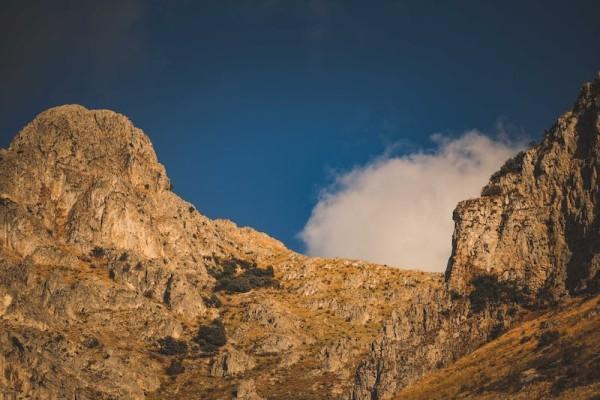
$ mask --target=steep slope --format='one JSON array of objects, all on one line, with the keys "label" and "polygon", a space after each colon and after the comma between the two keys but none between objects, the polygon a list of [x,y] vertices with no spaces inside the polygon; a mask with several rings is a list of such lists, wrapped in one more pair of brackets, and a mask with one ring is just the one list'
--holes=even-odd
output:
[{"label": "steep slope", "polygon": [[[461,202],[454,211],[455,228],[452,253],[445,276],[449,295],[453,300],[444,304],[441,299],[416,303],[411,314],[405,314],[400,321],[390,323],[396,329],[401,328],[403,333],[392,338],[384,335],[376,341],[375,345],[357,371],[353,399],[374,399],[391,398],[395,392],[429,371],[443,366],[462,355],[469,353],[519,320],[526,318],[537,307],[552,306],[572,294],[597,293],[600,282],[600,222],[598,173],[600,169],[600,74],[593,82],[585,84],[573,109],[562,116],[546,134],[541,143],[509,160],[482,190],[482,197]],[[417,356],[424,352],[437,355],[436,359]],[[445,315],[438,314],[441,306]]]},{"label": "steep slope", "polygon": [[481,399],[568,399],[597,400],[600,396],[600,295],[590,299],[568,300],[557,309],[536,316],[505,333],[498,339],[484,346],[448,367],[430,374],[399,392],[395,398],[406,400]]},{"label": "steep slope", "polygon": [[[402,329],[407,339],[391,338],[383,334],[358,369],[353,394],[354,399],[374,399],[391,398],[397,390],[409,384],[424,373],[445,365],[461,355],[467,354],[517,321],[525,318],[537,307],[551,306],[572,294],[595,293],[599,290],[600,196],[598,181],[600,149],[600,75],[593,82],[585,84],[573,109],[562,116],[546,134],[541,143],[509,160],[482,190],[482,197],[460,203],[454,212],[455,228],[452,253],[446,273],[447,289],[452,300],[443,306],[445,315],[436,314],[441,301],[417,303],[413,312],[398,322],[391,322],[394,327]],[[437,361],[417,356],[424,351],[437,354]]]},{"label": "steep slope", "polygon": [[292,252],[272,238],[248,228],[239,228],[229,221],[210,220],[173,193],[163,166],[158,161],[149,139],[124,116],[105,110],[88,110],[80,106],[58,106],[39,115],[17,135],[7,150],[0,150],[0,371],[0,399],[22,398],[133,399],[195,398],[282,399],[388,399],[426,374],[449,365],[538,311],[535,307],[548,307],[571,296],[598,291],[598,154],[600,78],[585,87],[573,111],[562,117],[540,144],[506,164],[484,189],[482,198],[461,203],[457,208],[453,252],[446,275],[388,268],[359,261],[310,258]]},{"label": "steep slope", "polygon": [[599,200],[600,142],[598,135],[600,128],[600,77],[584,86],[573,110],[564,114],[546,134],[541,144],[521,153],[507,162],[482,190],[482,197],[462,202],[455,211],[456,230],[453,241],[453,251],[446,274],[451,287],[461,291],[474,275],[488,273],[506,281],[514,281],[533,298],[557,299],[565,295],[597,290],[600,270],[600,204]]},{"label": "steep slope", "polygon": [[[271,398],[321,398],[326,392],[339,397],[348,391],[356,365],[380,331],[382,322],[411,302],[413,298],[439,296],[445,292],[442,275],[403,271],[352,261],[309,259],[289,251],[277,241],[248,228],[238,228],[230,222],[209,220],[170,191],[170,183],[146,136],[121,115],[105,110],[88,110],[79,106],[64,106],[45,111],[21,131],[8,148],[0,153],[0,266],[1,332],[0,387],[7,398],[21,393],[36,398],[126,398],[203,396],[213,398],[228,397],[242,378],[255,378],[254,387]],[[223,322],[227,342],[209,348],[207,327],[216,329]]]}]

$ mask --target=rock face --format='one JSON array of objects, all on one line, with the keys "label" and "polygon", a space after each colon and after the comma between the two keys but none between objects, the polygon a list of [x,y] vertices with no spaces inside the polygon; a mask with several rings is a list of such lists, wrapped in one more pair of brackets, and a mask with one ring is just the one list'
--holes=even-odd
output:
[{"label": "rock face", "polygon": [[492,274],[502,280],[515,282],[533,298],[558,298],[568,293],[574,294],[597,289],[600,276],[600,184],[600,78],[584,86],[573,110],[563,115],[546,134],[541,144],[522,152],[505,164],[482,190],[482,197],[460,203],[454,213],[456,227],[453,239],[453,250],[447,272],[447,278],[451,287],[459,292],[465,290],[471,279],[481,273]]},{"label": "rock face", "polygon": [[598,181],[600,148],[600,77],[585,85],[573,109],[561,117],[539,144],[509,160],[482,190],[482,197],[461,202],[454,212],[455,228],[452,253],[446,273],[447,293],[454,301],[432,293],[417,301],[398,320],[394,314],[386,323],[383,336],[375,341],[368,357],[358,367],[352,399],[378,399],[391,398],[395,392],[429,371],[440,367],[473,350],[512,324],[522,306],[556,301],[568,295],[586,291],[594,293],[600,289],[600,198]]},{"label": "rock face", "polygon": [[254,359],[241,351],[233,349],[223,353],[216,358],[211,369],[211,376],[218,377],[223,377],[241,374],[255,367]]},{"label": "rock face", "polygon": [[236,393],[235,400],[261,400],[264,399],[257,394],[254,381],[250,380],[244,380],[238,385]]},{"label": "rock face", "polygon": [[107,110],[88,110],[80,106],[60,106],[40,114],[17,135],[9,147],[0,152],[0,398],[155,399],[173,398],[308,399],[328,398],[366,400],[392,399],[399,390],[433,370],[451,364],[527,316],[532,306],[599,289],[599,258],[598,179],[600,79],[586,85],[573,111],[564,115],[539,144],[508,162],[483,190],[481,199],[463,201],[456,210],[453,252],[445,278],[440,274],[406,271],[355,261],[304,257],[285,248],[281,243],[249,228],[239,228],[229,221],[208,219],[175,194],[148,138],[125,117]]}]

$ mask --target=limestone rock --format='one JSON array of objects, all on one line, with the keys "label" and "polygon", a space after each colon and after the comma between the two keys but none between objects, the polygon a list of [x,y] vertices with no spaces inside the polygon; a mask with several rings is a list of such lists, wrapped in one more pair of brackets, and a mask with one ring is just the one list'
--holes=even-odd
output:
[{"label": "limestone rock", "polygon": [[212,365],[210,374],[214,377],[220,377],[231,376],[241,374],[255,367],[255,362],[253,358],[249,356],[242,351],[234,349],[230,350],[219,354]]},{"label": "limestone rock", "polygon": [[244,380],[239,383],[237,389],[236,393],[235,400],[261,400],[264,398],[260,397],[256,391],[255,384],[253,380]]},{"label": "limestone rock", "polygon": [[466,291],[473,277],[482,273],[492,274],[502,280],[515,282],[534,298],[542,296],[559,298],[567,293],[574,294],[589,290],[597,290],[600,278],[600,184],[598,176],[600,172],[600,76],[595,81],[585,84],[572,110],[564,114],[546,134],[541,143],[526,150],[507,162],[482,190],[482,197],[460,203],[453,214],[456,225],[453,240],[453,249],[447,272],[447,278],[451,287],[458,291]]}]

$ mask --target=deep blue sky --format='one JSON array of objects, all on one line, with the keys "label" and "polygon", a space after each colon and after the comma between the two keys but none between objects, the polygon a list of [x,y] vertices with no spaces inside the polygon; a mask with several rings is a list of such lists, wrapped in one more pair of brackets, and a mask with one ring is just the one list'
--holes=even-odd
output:
[{"label": "deep blue sky", "polygon": [[429,135],[439,132],[454,136],[474,127],[492,133],[499,121],[536,139],[572,104],[582,82],[591,79],[600,68],[600,1],[464,1],[460,2],[396,1],[119,1],[5,1],[0,2],[0,145],[5,147],[22,126],[43,109],[66,103],[78,103],[90,108],[109,108],[126,114],[149,135],[174,184],[175,191],[210,217],[224,217],[266,232],[301,250],[303,245],[294,237],[307,221],[320,189],[331,180],[331,171],[345,171],[382,153],[388,144],[400,142],[405,150],[430,147]]}]

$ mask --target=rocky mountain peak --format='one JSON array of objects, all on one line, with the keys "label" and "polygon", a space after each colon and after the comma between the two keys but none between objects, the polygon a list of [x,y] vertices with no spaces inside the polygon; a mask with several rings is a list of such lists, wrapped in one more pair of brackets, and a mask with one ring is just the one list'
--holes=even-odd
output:
[{"label": "rocky mountain peak", "polygon": [[600,192],[599,186],[600,160],[600,75],[593,81],[585,84],[572,110],[562,115],[545,135],[541,143],[524,151],[505,163],[482,190],[482,197],[461,202],[454,212],[455,228],[452,253],[445,276],[454,290],[465,291],[475,275],[490,274],[502,280],[513,282],[533,298],[557,298],[567,294],[594,289],[598,284],[600,269]]},{"label": "rocky mountain peak", "polygon": [[74,251],[85,253],[95,247],[129,250],[149,258],[162,258],[174,263],[215,252],[222,253],[218,248],[252,248],[245,250],[253,254],[262,244],[282,250],[283,246],[278,242],[250,229],[240,230],[229,221],[210,221],[189,204],[173,193],[164,167],[159,162],[149,138],[125,116],[109,110],[90,110],[78,105],[66,105],[45,110],[20,131],[6,150],[0,150],[0,198],[11,207],[5,207],[11,218],[20,218],[21,223],[15,225],[6,220],[7,228],[4,233],[8,247],[23,256],[29,255],[45,244],[64,243],[78,248]]},{"label": "rocky mountain peak", "polygon": [[54,179],[59,171],[68,171],[72,174],[91,176],[101,179],[109,179],[116,178],[129,181],[133,186],[139,188],[144,187],[155,190],[167,190],[170,185],[163,166],[159,163],[149,138],[139,129],[135,127],[127,117],[109,110],[90,110],[78,105],[64,105],[47,110],[41,113],[16,136],[10,145],[9,152],[15,153],[23,162],[20,167],[36,169],[42,174],[51,175]]}]

